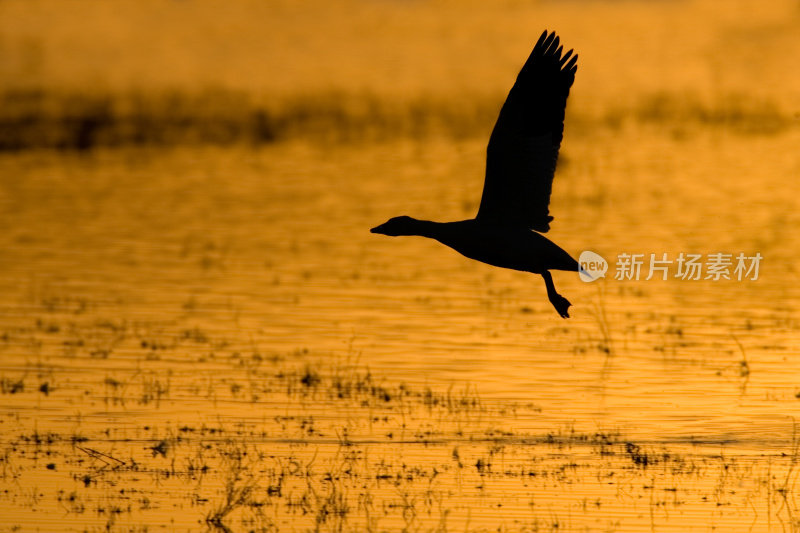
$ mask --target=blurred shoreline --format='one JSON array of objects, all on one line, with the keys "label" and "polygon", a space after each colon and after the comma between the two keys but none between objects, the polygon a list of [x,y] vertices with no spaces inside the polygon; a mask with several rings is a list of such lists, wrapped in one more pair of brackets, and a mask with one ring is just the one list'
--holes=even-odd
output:
[{"label": "blurred shoreline", "polygon": [[[423,95],[394,99],[371,93],[330,92],[262,100],[244,91],[219,89],[196,92],[162,91],[115,93],[98,93],[19,89],[0,93],[0,152],[45,148],[73,150],[120,146],[165,146],[198,144],[227,145],[239,143],[266,144],[289,140],[356,143],[403,138],[425,138],[434,136],[456,139],[488,137],[505,95],[477,95],[454,98],[441,95]],[[709,103],[698,95],[662,93],[641,96],[633,102],[607,107],[601,112],[568,108],[567,136],[632,126],[653,127],[667,134],[684,137],[701,128],[718,128],[744,135],[771,135],[800,126],[800,116],[771,100],[739,94],[730,94]]]},{"label": "blurred shoreline", "polygon": [[568,107],[567,136],[645,124],[674,135],[690,136],[697,126],[728,129],[739,134],[772,134],[800,125],[800,78],[788,66],[800,51],[800,10],[795,0],[736,0],[722,9],[713,0],[677,0],[664,2],[581,0],[567,2],[506,0],[492,4],[443,0],[408,2],[340,1],[335,3],[240,0],[221,6],[209,0],[108,2],[85,0],[66,3],[49,0],[0,0],[0,151],[46,148],[86,150],[96,146],[267,143],[289,140],[352,142],[400,138],[487,138],[504,99],[532,44],[543,29],[557,30],[565,45],[579,53],[579,69]]}]

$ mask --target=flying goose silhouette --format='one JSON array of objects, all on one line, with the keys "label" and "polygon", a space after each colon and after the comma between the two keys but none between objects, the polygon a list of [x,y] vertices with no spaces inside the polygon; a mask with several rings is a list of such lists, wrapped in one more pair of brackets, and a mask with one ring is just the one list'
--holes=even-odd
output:
[{"label": "flying goose silhouette", "polygon": [[569,301],[556,292],[550,270],[579,271],[579,264],[569,254],[542,234],[548,231],[552,220],[548,208],[559,149],[562,140],[567,97],[575,78],[577,57],[571,49],[563,55],[559,37],[545,29],[522,68],[502,107],[488,143],[485,181],[479,211],[474,219],[443,223],[416,219],[408,216],[399,216],[371,229],[372,233],[394,236],[415,235],[434,239],[469,258],[499,267],[539,274],[543,277],[549,299],[561,317],[568,318]]}]

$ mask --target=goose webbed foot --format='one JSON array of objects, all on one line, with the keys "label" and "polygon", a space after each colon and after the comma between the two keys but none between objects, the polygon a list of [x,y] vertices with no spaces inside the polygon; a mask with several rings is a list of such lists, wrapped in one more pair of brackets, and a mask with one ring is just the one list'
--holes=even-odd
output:
[{"label": "goose webbed foot", "polygon": [[552,303],[556,310],[562,318],[569,318],[568,308],[572,305],[568,300],[556,292],[552,277],[548,270],[543,272],[542,275],[546,285],[548,297],[551,303]]},{"label": "goose webbed foot", "polygon": [[562,318],[569,318],[568,308],[572,305],[568,300],[556,292],[555,294],[549,296],[550,302],[552,303],[556,310]]}]

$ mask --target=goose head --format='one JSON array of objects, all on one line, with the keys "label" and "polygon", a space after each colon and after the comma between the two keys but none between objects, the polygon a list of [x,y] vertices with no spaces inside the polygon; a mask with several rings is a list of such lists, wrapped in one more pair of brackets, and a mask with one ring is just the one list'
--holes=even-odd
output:
[{"label": "goose head", "polygon": [[390,219],[386,222],[371,229],[371,233],[381,234],[391,236],[395,236],[418,235],[418,220],[408,216],[399,216]]}]

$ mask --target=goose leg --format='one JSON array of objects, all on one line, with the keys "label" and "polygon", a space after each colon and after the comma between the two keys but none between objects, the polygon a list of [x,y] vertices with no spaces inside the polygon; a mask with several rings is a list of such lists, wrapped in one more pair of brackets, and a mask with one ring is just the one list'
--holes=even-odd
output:
[{"label": "goose leg", "polygon": [[544,279],[546,286],[548,298],[562,318],[569,318],[568,309],[571,305],[571,304],[568,300],[556,292],[556,291],[552,277],[549,271],[545,271],[541,274]]}]

